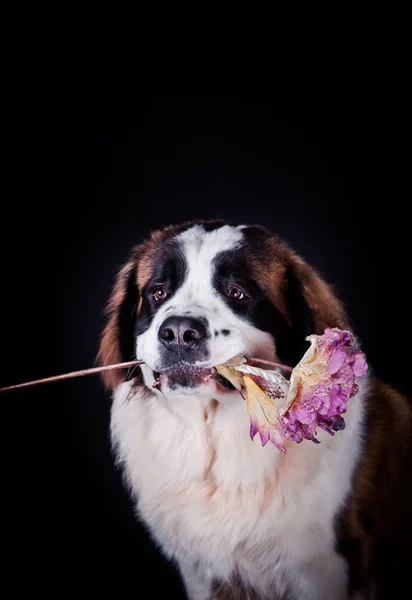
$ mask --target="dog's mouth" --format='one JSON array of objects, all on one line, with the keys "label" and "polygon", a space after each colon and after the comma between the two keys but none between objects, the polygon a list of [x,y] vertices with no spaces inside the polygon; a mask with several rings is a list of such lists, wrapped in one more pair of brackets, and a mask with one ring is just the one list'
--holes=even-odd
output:
[{"label": "dog's mouth", "polygon": [[216,369],[212,367],[201,367],[188,363],[180,363],[162,371],[153,371],[154,382],[153,387],[160,390],[164,384],[167,384],[168,388],[172,390],[178,388],[196,388],[213,381],[225,389],[234,390],[234,386],[226,379],[217,373]]}]

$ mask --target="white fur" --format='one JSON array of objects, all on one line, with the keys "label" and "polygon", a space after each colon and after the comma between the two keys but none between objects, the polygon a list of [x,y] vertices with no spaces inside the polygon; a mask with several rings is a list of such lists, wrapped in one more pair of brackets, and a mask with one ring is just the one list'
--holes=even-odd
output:
[{"label": "white fur", "polygon": [[218,406],[205,420],[204,411],[208,407],[195,397],[181,398],[188,410],[186,419],[173,413],[153,394],[148,396],[139,392],[129,397],[129,383],[124,383],[116,393],[112,411],[112,436],[117,453],[137,502],[138,512],[167,556],[178,561],[193,590],[200,584],[200,591],[188,596],[194,599],[207,598],[205,583],[213,577],[228,579],[235,569],[254,585],[267,592],[276,588],[280,593],[287,588],[306,600],[345,599],[346,569],[344,561],[334,552],[334,518],[350,488],[350,479],[359,451],[364,383],[359,381],[361,391],[350,401],[346,417],[346,429],[333,437],[320,431],[321,446],[305,440],[301,445],[289,444],[284,456],[270,443],[262,448],[258,439],[252,442],[249,437],[249,417],[242,398]]},{"label": "white fur", "polygon": [[[251,441],[249,435],[249,418],[244,401],[237,392],[228,392],[219,398],[210,387],[164,394],[142,387],[134,392],[127,381],[116,390],[112,411],[111,431],[113,443],[136,502],[138,513],[166,555],[178,562],[190,600],[208,600],[213,580],[229,580],[235,572],[270,599],[276,593],[307,600],[345,600],[347,579],[346,562],[335,551],[334,519],[350,489],[351,476],[359,453],[365,386],[364,380],[359,382],[360,392],[348,402],[345,430],[333,437],[320,430],[321,444],[288,442],[285,456],[270,443],[262,448],[258,437]],[[239,352],[256,353],[273,359],[275,351],[271,337],[239,319],[212,290],[210,264],[216,252],[241,242],[242,232],[229,227],[205,234],[201,228],[195,227],[180,236],[189,268],[188,278],[168,304],[177,315],[183,309],[191,309],[194,315],[207,315],[213,326],[234,330],[229,339],[212,339],[210,364],[217,364]],[[154,319],[150,329],[137,340],[138,356],[148,362],[144,375],[148,386],[153,380],[151,369],[156,369],[157,353],[157,331],[164,318],[166,302]]]}]

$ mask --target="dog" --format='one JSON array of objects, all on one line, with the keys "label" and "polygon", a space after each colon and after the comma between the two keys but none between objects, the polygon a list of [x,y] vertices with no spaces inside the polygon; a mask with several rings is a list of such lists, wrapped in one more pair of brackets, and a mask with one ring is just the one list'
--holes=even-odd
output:
[{"label": "dog", "polygon": [[[145,361],[137,371],[112,370],[104,372],[104,383],[112,391],[111,436],[115,453],[129,487],[139,516],[166,557],[178,565],[189,600],[257,599],[268,600],[343,600],[349,598],[377,599],[407,597],[396,590],[409,583],[410,545],[412,413],[408,399],[372,375],[358,379],[359,391],[348,403],[344,430],[332,436],[320,430],[320,444],[287,442],[285,455],[272,445],[249,439],[249,418],[243,398],[228,382],[207,376],[211,368],[239,354],[295,366],[308,348],[307,335],[322,334],[327,327],[352,329],[344,308],[331,287],[313,267],[264,227],[198,220],[156,231],[133,251],[127,263],[120,269],[107,308],[107,320],[100,344],[98,363],[108,365],[137,358]],[[152,387],[161,377],[161,387]]]}]

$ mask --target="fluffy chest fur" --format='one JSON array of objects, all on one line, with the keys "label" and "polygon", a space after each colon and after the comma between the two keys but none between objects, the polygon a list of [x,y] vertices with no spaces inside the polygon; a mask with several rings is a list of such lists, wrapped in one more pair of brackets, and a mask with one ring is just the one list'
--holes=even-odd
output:
[{"label": "fluffy chest fur", "polygon": [[272,444],[262,448],[258,440],[252,442],[249,437],[249,419],[245,405],[238,399],[225,405],[185,396],[174,399],[174,405],[142,389],[130,396],[130,384],[126,382],[116,392],[112,413],[112,435],[118,456],[136,500],[139,513],[166,554],[178,561],[183,572],[194,567],[201,572],[206,599],[214,579],[229,580],[237,573],[263,594],[274,593],[296,595],[305,589],[306,598],[327,598],[331,588],[336,589],[335,598],[345,598],[346,563],[335,551],[334,520],[348,493],[360,446],[363,387],[352,401],[347,414],[345,431],[334,437],[320,433],[321,446],[304,441],[301,445],[290,444],[284,456]]}]

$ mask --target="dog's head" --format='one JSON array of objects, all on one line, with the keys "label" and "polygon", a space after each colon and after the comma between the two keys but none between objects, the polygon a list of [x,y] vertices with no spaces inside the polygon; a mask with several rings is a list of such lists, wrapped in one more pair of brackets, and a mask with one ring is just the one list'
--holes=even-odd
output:
[{"label": "dog's head", "polygon": [[[305,337],[312,333],[322,334],[326,327],[348,328],[347,320],[343,308],[328,286],[316,272],[282,242],[261,226],[232,226],[219,221],[199,221],[171,227],[152,233],[151,238],[135,248],[129,261],[120,271],[107,308],[108,320],[102,339],[99,355],[100,364],[106,365],[138,358],[145,361],[142,371],[143,383],[151,388],[156,378],[161,375],[161,393],[170,396],[177,394],[220,394],[225,392],[219,379],[210,376],[212,366],[225,362],[237,354],[279,361],[294,367],[308,347]],[[106,386],[114,389],[128,377],[124,370],[108,371],[104,376]]]}]

